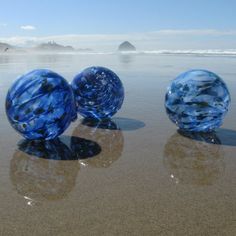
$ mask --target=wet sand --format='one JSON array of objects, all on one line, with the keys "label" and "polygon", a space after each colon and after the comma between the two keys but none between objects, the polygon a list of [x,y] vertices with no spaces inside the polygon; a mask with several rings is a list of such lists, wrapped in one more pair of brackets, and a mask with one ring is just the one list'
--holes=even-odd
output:
[{"label": "wet sand", "polygon": [[[235,121],[236,113],[235,81],[236,77],[236,57],[214,57],[133,55],[23,55],[0,55],[0,116],[1,120],[0,133],[0,235],[166,235],[236,235],[236,125]],[[38,144],[24,141],[9,125],[4,110],[5,96],[8,88],[18,75],[36,68],[49,68],[61,74],[70,81],[81,69],[92,65],[107,66],[115,71],[123,81],[126,95],[124,105],[110,124],[92,124],[79,117],[61,137],[56,143],[52,143],[49,151]],[[223,126],[219,129],[214,137],[183,137],[169,120],[165,112],[163,103],[166,87],[173,78],[182,72],[194,68],[202,68],[214,71],[224,79],[231,93],[232,100],[230,109]],[[52,159],[51,149],[57,153],[57,160]],[[211,139],[216,140],[216,144],[208,143]]]}]

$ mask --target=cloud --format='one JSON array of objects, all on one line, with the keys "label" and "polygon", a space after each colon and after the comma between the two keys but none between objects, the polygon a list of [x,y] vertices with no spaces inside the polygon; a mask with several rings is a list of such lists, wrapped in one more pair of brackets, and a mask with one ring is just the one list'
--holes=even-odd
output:
[{"label": "cloud", "polygon": [[155,33],[159,35],[193,35],[206,36],[204,35],[213,36],[217,36],[232,35],[236,35],[236,31],[234,30],[224,30],[206,29],[195,29],[183,30],[179,30],[165,29],[167,30],[162,30],[151,32],[154,33]]},{"label": "cloud", "polygon": [[35,26],[29,25],[24,25],[19,27],[23,30],[34,30],[37,28]]}]

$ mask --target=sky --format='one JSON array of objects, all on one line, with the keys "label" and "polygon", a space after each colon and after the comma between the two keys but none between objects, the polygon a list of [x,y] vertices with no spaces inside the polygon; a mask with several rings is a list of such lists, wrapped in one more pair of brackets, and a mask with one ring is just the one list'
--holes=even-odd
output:
[{"label": "sky", "polygon": [[169,49],[227,49],[236,48],[236,13],[235,15],[236,4],[236,0],[196,0],[194,1],[186,0],[83,0],[7,0],[0,0],[0,41],[15,44],[22,46],[31,46],[51,39],[63,44],[70,44],[76,47],[88,47],[106,49],[111,49],[121,42],[127,40],[131,41],[142,50]]}]

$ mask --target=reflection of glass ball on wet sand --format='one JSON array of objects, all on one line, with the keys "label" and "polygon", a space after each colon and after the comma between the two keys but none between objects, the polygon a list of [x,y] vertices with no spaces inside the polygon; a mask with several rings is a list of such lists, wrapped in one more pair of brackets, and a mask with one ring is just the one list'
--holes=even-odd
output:
[{"label": "reflection of glass ball on wet sand", "polygon": [[189,184],[200,185],[209,185],[214,183],[224,172],[225,165],[223,159],[223,152],[220,145],[211,144],[197,141],[184,137],[179,134],[175,134],[170,138],[168,142],[165,146],[164,153],[164,164],[172,179],[177,183]]},{"label": "reflection of glass ball on wet sand", "polygon": [[[96,156],[92,158],[80,160],[82,164],[100,168],[104,167],[108,167],[120,157],[122,153],[123,149],[124,142],[124,138],[121,130],[114,130],[94,127],[90,127],[82,124],[79,124],[73,132],[72,136],[77,136],[85,139],[92,140],[98,143],[101,147],[101,152]],[[76,150],[73,150],[73,141],[71,144],[73,152],[76,152]]]},{"label": "reflection of glass ball on wet sand", "polygon": [[18,150],[14,155],[11,161],[10,166],[10,177],[13,184],[16,188],[17,192],[25,197],[35,200],[57,200],[65,198],[75,185],[77,176],[79,169],[79,164],[77,160],[75,161],[48,160],[28,155]]}]

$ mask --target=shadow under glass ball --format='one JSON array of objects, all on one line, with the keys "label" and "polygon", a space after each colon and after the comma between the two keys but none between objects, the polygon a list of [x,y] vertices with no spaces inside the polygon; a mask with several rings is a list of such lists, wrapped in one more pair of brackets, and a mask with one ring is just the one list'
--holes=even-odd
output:
[{"label": "shadow under glass ball", "polygon": [[131,131],[136,130],[145,127],[145,123],[142,121],[130,118],[119,117],[115,117],[111,119],[107,119],[99,120],[86,118],[82,120],[82,124],[87,126],[102,129],[116,130]]},{"label": "shadow under glass ball", "polygon": [[88,118],[96,119],[100,120],[112,117],[121,107],[123,103],[124,97],[124,90],[123,85],[121,81],[117,75],[112,71],[106,68],[102,67],[89,67],[76,76],[73,80],[71,84],[72,89],[75,97],[77,108],[78,113],[82,115],[83,117]]},{"label": "shadow under glass ball", "polygon": [[93,141],[78,137],[71,136],[71,137],[67,136],[63,136],[52,140],[21,140],[18,144],[19,150],[27,154],[40,158],[52,160],[58,160],[67,161],[91,158],[97,155],[102,151],[100,145]]},{"label": "shadow under glass ball", "polygon": [[96,142],[78,137],[73,137],[62,136],[60,139],[58,138],[51,140],[21,140],[18,144],[18,151],[16,151],[11,161],[10,170],[10,178],[18,193],[23,196],[28,201],[27,204],[32,205],[38,201],[49,200],[59,200],[66,197],[75,185],[78,172],[80,168],[80,163],[78,160],[84,160],[87,158],[91,158],[97,155],[101,152],[101,147]]},{"label": "shadow under glass ball", "polygon": [[55,138],[57,139],[49,140],[25,140],[27,139],[21,140],[18,144],[18,149],[23,152],[29,155],[44,159],[53,160],[77,160],[76,156],[74,154],[66,144],[62,142],[59,138]]},{"label": "shadow under glass ball", "polygon": [[[168,172],[171,178],[175,183],[190,184],[201,186],[202,185],[211,185],[219,179],[224,173],[225,168],[224,159],[224,153],[220,145],[209,142],[209,138],[208,136],[204,142],[204,136],[201,137],[201,141],[197,141],[189,137],[185,137],[177,133],[170,137],[170,138],[165,146],[163,156],[164,165]],[[219,141],[219,138],[212,134],[211,138],[214,140]],[[198,133],[197,139],[199,139],[199,135]]]},{"label": "shadow under glass ball", "polygon": [[73,93],[70,86],[64,78],[52,71],[44,69],[39,69],[30,72],[18,78],[9,90],[6,99],[6,113],[9,121],[14,129],[26,138],[31,140],[40,139],[50,140],[55,138],[64,132],[66,128],[70,125],[71,121],[75,120],[77,116]]},{"label": "shadow under glass ball", "polygon": [[[124,145],[124,138],[121,130],[119,130],[116,123],[112,122],[111,119],[108,123],[108,126],[114,128],[112,129],[104,129],[105,122],[99,123],[99,122],[95,124],[94,122],[92,127],[82,124],[88,122],[83,120],[82,123],[77,126],[73,132],[74,137],[80,136],[82,138],[92,140],[97,143],[101,146],[101,152],[93,158],[81,160],[82,165],[94,167],[99,168],[107,168],[111,166],[122,154],[123,149]],[[74,148],[77,146],[72,143]],[[76,153],[75,149],[71,148],[75,151]],[[114,129],[115,127],[118,129]]]},{"label": "shadow under glass ball", "polygon": [[175,79],[172,82],[167,90],[165,101],[166,111],[171,121],[177,125],[180,129],[188,131],[199,132],[207,132],[212,131],[221,126],[224,117],[228,110],[230,102],[230,95],[226,85],[222,79],[217,75],[209,71],[203,70],[191,70],[180,75]]},{"label": "shadow under glass ball", "polygon": [[101,120],[85,118],[86,119],[83,119],[81,123],[86,126],[95,128],[96,129],[101,129],[116,130],[120,130],[120,128],[117,124],[117,123],[110,119],[105,119]]}]

